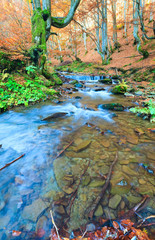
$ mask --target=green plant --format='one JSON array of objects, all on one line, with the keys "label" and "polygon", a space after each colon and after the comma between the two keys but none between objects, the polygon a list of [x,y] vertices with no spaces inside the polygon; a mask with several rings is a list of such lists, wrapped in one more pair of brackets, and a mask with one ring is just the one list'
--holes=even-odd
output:
[{"label": "green plant", "polygon": [[119,80],[119,85],[117,85],[112,89],[112,93],[117,94],[124,94],[127,90],[127,85],[125,81],[123,80],[120,82]]},{"label": "green plant", "polygon": [[27,74],[30,75],[31,73],[35,73],[35,72],[37,68],[38,67],[32,66],[34,65],[30,65],[26,67]]},{"label": "green plant", "polygon": [[151,99],[146,105],[146,107],[142,108],[138,107],[132,108],[130,110],[131,112],[136,113],[143,117],[148,116],[151,122],[155,122],[155,101],[154,103]]}]

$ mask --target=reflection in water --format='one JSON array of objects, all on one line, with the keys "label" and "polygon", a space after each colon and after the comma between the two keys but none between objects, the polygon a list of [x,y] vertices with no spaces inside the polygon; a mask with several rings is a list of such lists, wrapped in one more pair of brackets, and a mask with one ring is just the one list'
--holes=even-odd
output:
[{"label": "reflection in water", "polygon": [[[1,239],[11,239],[10,232],[3,229],[12,230],[14,229],[22,231],[22,239],[30,239],[30,234],[42,227],[49,236],[51,225],[49,210],[52,207],[57,224],[61,224],[70,212],[70,217],[68,225],[71,229],[77,228],[88,221],[88,213],[93,201],[100,193],[110,166],[117,150],[119,154],[119,161],[116,165],[111,180],[111,187],[105,196],[99,207],[95,213],[95,217],[102,216],[105,218],[116,218],[121,210],[125,211],[139,202],[144,194],[148,194],[152,197],[154,193],[154,163],[153,144],[155,139],[154,135],[146,129],[150,127],[150,123],[134,116],[128,112],[117,112],[114,119],[114,114],[106,110],[97,109],[98,105],[109,102],[116,102],[129,106],[130,102],[121,96],[117,97],[110,94],[109,89],[105,86],[106,89],[95,93],[94,88],[104,86],[95,82],[95,86],[87,82],[93,79],[87,78],[85,83],[86,91],[81,90],[73,94],[67,101],[64,98],[61,104],[51,103],[43,103],[37,106],[19,110],[9,111],[0,115],[0,144],[2,144],[0,151],[1,160],[0,167],[25,153],[24,157],[7,168],[0,172],[0,189],[1,193],[0,200],[0,233]],[[75,201],[70,210],[70,198],[76,188],[82,173],[90,160],[90,165],[80,184]],[[68,114],[64,117],[57,118],[49,121],[43,121],[41,120],[55,113],[61,113],[62,111]],[[74,143],[59,157],[55,159],[65,146],[66,146],[74,139]],[[144,134],[138,135],[133,129],[138,128],[143,130]],[[152,213],[152,201],[147,210],[141,214],[147,214],[148,210]],[[78,100],[76,96],[82,97]]]}]

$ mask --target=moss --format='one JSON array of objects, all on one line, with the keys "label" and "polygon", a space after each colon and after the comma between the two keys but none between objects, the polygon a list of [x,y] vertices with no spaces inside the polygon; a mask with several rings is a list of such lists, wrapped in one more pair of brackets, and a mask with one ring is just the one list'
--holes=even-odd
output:
[{"label": "moss", "polygon": [[17,69],[21,69],[25,64],[24,62],[18,59],[14,60],[11,60],[11,55],[3,52],[1,50],[0,52],[0,69],[2,72],[5,68],[6,70],[6,71],[10,73],[17,70]]}]

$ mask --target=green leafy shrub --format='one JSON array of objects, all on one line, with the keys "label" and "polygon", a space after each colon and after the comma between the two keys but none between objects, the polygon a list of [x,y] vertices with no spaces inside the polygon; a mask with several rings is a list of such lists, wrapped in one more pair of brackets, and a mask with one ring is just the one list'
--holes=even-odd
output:
[{"label": "green leafy shrub", "polygon": [[151,99],[147,104],[146,107],[142,108],[138,107],[132,108],[130,110],[131,112],[136,113],[142,117],[148,116],[148,118],[149,118],[151,122],[155,122],[155,101],[154,103]]},{"label": "green leafy shrub", "polygon": [[14,80],[13,76],[9,76],[7,80],[7,82],[1,81],[0,82],[0,111],[4,111],[10,107],[16,106],[21,104],[27,106],[31,103],[42,100],[46,100],[49,96],[53,96],[56,92],[54,89],[45,87],[44,85],[44,81],[38,78],[37,76],[34,80],[29,79],[25,79],[26,81],[22,85],[18,83]]},{"label": "green leafy shrub", "polygon": [[112,90],[112,93],[117,94],[125,94],[123,93],[127,92],[127,85],[123,79],[121,83],[120,81],[120,84],[115,86]]}]

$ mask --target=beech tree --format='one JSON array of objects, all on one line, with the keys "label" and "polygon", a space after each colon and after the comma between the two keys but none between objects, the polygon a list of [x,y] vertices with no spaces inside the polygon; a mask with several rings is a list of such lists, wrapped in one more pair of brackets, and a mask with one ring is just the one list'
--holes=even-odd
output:
[{"label": "beech tree", "polygon": [[80,2],[80,0],[71,0],[71,4],[70,9],[66,17],[55,17],[51,16],[51,0],[31,0],[32,7],[33,11],[33,15],[31,20],[32,28],[32,41],[33,45],[30,50],[29,53],[31,57],[31,58],[35,65],[39,66],[40,70],[43,71],[46,60],[46,43],[49,38],[51,34],[56,34],[51,32],[51,26],[58,28],[63,28],[67,26],[71,21],[73,18],[75,12]]}]

